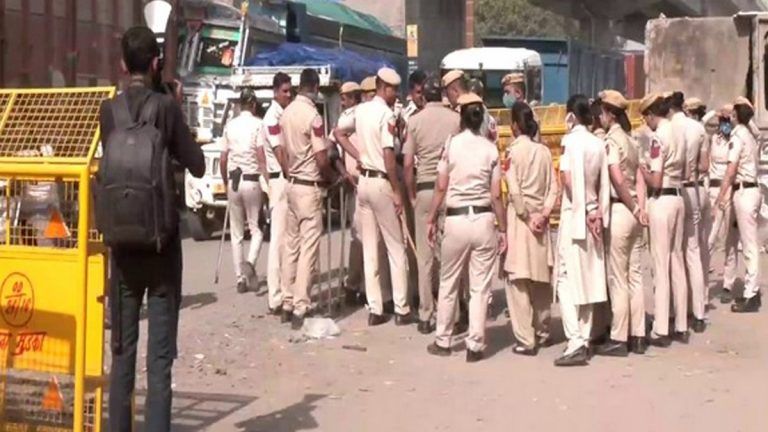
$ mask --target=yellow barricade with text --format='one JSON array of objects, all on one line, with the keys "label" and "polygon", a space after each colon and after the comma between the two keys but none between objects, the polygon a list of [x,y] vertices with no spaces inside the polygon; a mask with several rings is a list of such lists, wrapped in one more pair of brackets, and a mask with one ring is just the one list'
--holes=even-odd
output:
[{"label": "yellow barricade with text", "polygon": [[0,236],[0,411],[0,431],[100,431],[103,389],[104,299],[106,279],[106,253],[93,224],[90,184],[99,137],[99,109],[102,101],[114,95],[114,87],[96,88],[0,90]]}]

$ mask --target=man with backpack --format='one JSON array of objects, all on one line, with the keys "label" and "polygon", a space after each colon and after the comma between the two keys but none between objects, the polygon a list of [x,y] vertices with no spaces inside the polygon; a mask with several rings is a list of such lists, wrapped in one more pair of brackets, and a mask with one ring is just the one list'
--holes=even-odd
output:
[{"label": "man with backpack", "polygon": [[173,97],[159,93],[161,68],[160,49],[152,32],[147,27],[136,27],[127,31],[122,38],[123,68],[130,76],[130,84],[119,96],[102,104],[100,116],[103,150],[95,191],[97,224],[111,253],[111,269],[110,292],[112,323],[112,361],[110,378],[109,421],[111,431],[132,431],[132,402],[135,384],[135,373],[140,309],[146,291],[148,320],[147,387],[145,422],[147,431],[169,431],[171,421],[171,372],[173,361],[177,354],[176,345],[179,309],[181,300],[182,258],[176,193],[171,159],[201,178],[205,170],[204,156],[184,122],[180,107]]}]

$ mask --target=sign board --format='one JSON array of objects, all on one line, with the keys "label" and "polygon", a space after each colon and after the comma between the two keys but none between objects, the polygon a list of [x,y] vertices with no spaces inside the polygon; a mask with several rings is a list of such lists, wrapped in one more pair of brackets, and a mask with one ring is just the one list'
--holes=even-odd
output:
[{"label": "sign board", "polygon": [[406,25],[407,47],[407,54],[408,58],[414,58],[418,57],[418,25]]}]

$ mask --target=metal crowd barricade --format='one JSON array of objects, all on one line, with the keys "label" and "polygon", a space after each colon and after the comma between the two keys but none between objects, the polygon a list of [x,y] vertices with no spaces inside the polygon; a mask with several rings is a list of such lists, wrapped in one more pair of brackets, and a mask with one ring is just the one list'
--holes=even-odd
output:
[{"label": "metal crowd barricade", "polygon": [[[328,317],[335,317],[343,304],[344,288],[347,275],[348,250],[347,239],[347,207],[346,202],[347,192],[343,184],[329,188],[325,201],[325,233],[320,253],[320,277],[317,284],[319,292],[315,309],[321,312]],[[333,245],[335,236],[334,231],[334,214],[338,214],[338,222],[340,242],[337,249]],[[334,269],[336,258],[338,258],[338,267]],[[334,208],[334,202],[338,202],[338,208]],[[338,249],[338,255],[333,254]]]},{"label": "metal crowd barricade", "polygon": [[3,196],[0,214],[0,430],[101,431],[101,411],[103,391],[104,308],[103,303],[106,274],[106,252],[93,225],[90,183],[96,149],[99,142],[99,110],[102,100],[114,96],[114,88],[0,90],[0,190]]}]

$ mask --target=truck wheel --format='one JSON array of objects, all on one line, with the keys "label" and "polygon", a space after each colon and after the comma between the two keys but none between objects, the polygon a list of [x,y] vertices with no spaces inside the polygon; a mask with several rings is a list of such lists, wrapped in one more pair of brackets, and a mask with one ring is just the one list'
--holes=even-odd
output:
[{"label": "truck wheel", "polygon": [[190,233],[195,241],[206,241],[212,239],[213,230],[210,223],[205,219],[204,215],[190,212],[188,218],[188,226]]}]

